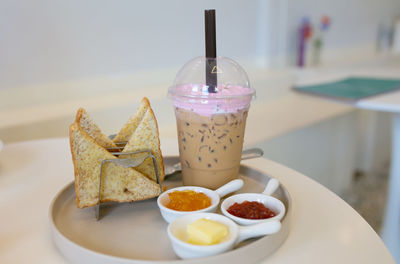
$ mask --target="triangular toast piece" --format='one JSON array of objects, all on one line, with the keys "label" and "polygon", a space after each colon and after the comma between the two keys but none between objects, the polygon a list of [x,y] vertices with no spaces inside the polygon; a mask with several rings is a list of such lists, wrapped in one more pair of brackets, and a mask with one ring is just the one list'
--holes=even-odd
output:
[{"label": "triangular toast piece", "polygon": [[[98,201],[98,195],[100,174],[101,162],[106,159],[117,159],[111,153],[96,143],[94,139],[89,136],[76,122],[70,126],[70,139],[71,151],[74,165],[75,179],[75,184],[76,203],[79,208],[97,205]],[[112,163],[105,163],[103,167],[102,189],[101,200],[103,202],[115,201],[116,202],[128,202],[142,200],[157,197],[160,193],[160,186],[156,183],[132,168],[125,168]]]},{"label": "triangular toast piece", "polygon": [[116,146],[107,136],[102,133],[100,129],[94,121],[83,108],[80,108],[77,113],[76,116],[75,123],[78,123],[81,128],[100,145],[105,148],[115,148]]},{"label": "triangular toast piece", "polygon": [[[148,109],[144,115],[142,120],[136,129],[133,133],[128,142],[124,148],[122,152],[131,152],[146,149],[150,149],[153,153],[156,159],[159,170],[160,182],[164,180],[165,175],[164,168],[164,164],[160,147],[159,134],[157,122],[153,112],[149,104]],[[152,180],[156,181],[156,177],[154,169],[153,162],[151,158],[147,158],[141,165],[135,168],[140,172],[147,176]],[[122,155],[125,157],[130,155]]]},{"label": "triangular toast piece", "polygon": [[150,106],[149,100],[145,97],[144,97],[141,102],[141,103],[134,116],[130,117],[130,118],[121,129],[118,134],[114,137],[113,142],[128,142],[134,132],[140,123],[143,118],[143,117],[147,110]]}]

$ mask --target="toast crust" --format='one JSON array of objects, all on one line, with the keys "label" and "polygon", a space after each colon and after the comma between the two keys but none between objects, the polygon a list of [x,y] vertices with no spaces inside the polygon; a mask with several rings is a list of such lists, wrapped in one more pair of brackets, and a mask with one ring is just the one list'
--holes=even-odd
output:
[{"label": "toast crust", "polygon": [[141,103],[134,116],[130,117],[129,119],[124,125],[118,133],[113,140],[114,143],[119,142],[128,142],[134,132],[139,125],[145,114],[147,110],[150,106],[149,100],[145,97],[141,100]]},{"label": "toast crust", "polygon": [[[73,162],[74,172],[74,178],[75,194],[75,198],[76,204],[79,208],[80,202],[79,195],[77,195],[77,191],[79,188],[79,174],[77,165],[76,160],[76,155],[74,150],[73,147],[74,142],[73,141],[73,133],[77,130],[79,126],[78,123],[74,123],[70,125],[69,129],[69,133],[70,149]],[[78,117],[78,112],[77,115]]]},{"label": "toast crust", "polygon": [[94,139],[97,143],[105,148],[114,148],[117,146],[105,135],[104,135],[98,126],[94,121],[83,108],[79,108],[76,115],[75,122],[76,123],[78,123],[81,128]]}]

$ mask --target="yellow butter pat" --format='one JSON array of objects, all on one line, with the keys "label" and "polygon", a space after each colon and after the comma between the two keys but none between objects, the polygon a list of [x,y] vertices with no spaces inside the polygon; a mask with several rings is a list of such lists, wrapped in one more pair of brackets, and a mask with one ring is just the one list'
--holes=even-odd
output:
[{"label": "yellow butter pat", "polygon": [[222,239],[228,235],[228,229],[225,225],[218,222],[202,218],[192,223],[187,226],[188,243],[200,245],[210,245],[219,243]]}]

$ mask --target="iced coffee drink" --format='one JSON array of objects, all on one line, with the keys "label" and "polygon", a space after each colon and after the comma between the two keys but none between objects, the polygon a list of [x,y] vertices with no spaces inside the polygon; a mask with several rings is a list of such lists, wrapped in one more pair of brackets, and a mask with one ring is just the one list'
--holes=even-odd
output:
[{"label": "iced coffee drink", "polygon": [[220,114],[216,114],[209,116],[202,116],[197,113],[176,107],[177,126],[178,130],[179,148],[182,166],[183,176],[183,184],[188,185],[201,186],[211,188],[217,188],[229,181],[237,178],[241,156],[247,111],[242,109],[234,113]]},{"label": "iced coffee drink", "polygon": [[[200,186],[215,189],[238,177],[246,120],[251,99],[255,91],[249,87],[247,76],[241,68],[232,61],[226,58],[219,62],[220,68],[219,82],[214,93],[210,93],[207,85],[194,78],[193,83],[179,83],[186,75],[184,70],[192,69],[190,74],[193,79],[193,67],[201,67],[202,58],[198,58],[193,62],[189,62],[178,75],[175,84],[169,89],[169,94],[173,101],[176,115],[178,136],[180,159],[182,165],[183,181],[184,185]],[[224,72],[231,78],[229,83],[224,82]],[[227,72],[234,72],[237,76],[232,76]]]}]

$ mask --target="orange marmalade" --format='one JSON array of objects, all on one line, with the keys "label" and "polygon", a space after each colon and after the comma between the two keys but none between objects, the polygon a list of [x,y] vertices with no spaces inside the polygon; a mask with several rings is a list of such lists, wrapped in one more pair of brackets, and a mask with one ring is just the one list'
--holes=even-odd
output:
[{"label": "orange marmalade", "polygon": [[211,198],[204,194],[200,192],[196,192],[192,190],[186,190],[182,191],[175,191],[168,193],[169,197],[169,202],[166,207],[173,210],[182,211],[194,211],[203,209],[211,205]]}]

